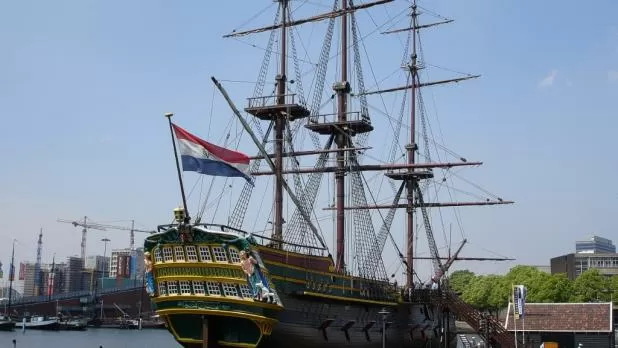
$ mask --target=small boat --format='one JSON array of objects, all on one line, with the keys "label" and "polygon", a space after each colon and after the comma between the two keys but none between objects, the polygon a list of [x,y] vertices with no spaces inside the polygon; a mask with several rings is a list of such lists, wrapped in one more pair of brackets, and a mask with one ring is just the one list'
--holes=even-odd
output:
[{"label": "small boat", "polygon": [[15,322],[8,316],[0,315],[0,331],[13,331],[15,327]]},{"label": "small boat", "polygon": [[165,322],[158,316],[156,315],[149,318],[143,319],[142,318],[141,327],[143,329],[165,329]]},{"label": "small boat", "polygon": [[32,316],[30,317],[25,317],[25,321],[15,323],[15,327],[22,329],[25,326],[26,329],[46,330],[57,330],[60,328],[60,324],[57,318],[51,318],[44,316]]},{"label": "small boat", "polygon": [[88,320],[84,318],[80,318],[76,317],[78,318],[66,318],[62,320],[59,321],[59,323],[60,329],[64,330],[73,331],[82,331],[87,329],[88,321]]},{"label": "small boat", "polygon": [[139,321],[134,319],[131,319],[129,316],[125,315],[126,316],[119,317],[115,323],[119,329],[137,329],[139,326]]}]

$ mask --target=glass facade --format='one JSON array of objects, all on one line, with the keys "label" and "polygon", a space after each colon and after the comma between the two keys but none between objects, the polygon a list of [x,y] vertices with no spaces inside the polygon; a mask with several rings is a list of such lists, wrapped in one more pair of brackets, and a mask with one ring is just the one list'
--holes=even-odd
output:
[{"label": "glass facade", "polygon": [[612,241],[608,239],[596,236],[594,236],[589,240],[576,242],[576,253],[616,253],[616,248]]}]

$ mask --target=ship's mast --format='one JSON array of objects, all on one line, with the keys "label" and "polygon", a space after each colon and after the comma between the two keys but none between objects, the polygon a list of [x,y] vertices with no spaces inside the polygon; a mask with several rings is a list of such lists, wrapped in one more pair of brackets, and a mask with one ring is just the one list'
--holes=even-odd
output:
[{"label": "ship's mast", "polygon": [[[336,199],[336,243],[337,247],[336,256],[336,269],[339,271],[345,271],[345,212],[344,208],[345,190],[345,151],[338,151],[336,157],[337,165],[337,169],[335,173]],[[350,88],[347,78],[347,71],[348,67],[347,56],[347,23],[348,15],[344,14],[341,18],[341,80],[334,88],[337,94],[338,111],[337,120],[343,124],[347,118],[347,99]],[[335,138],[338,150],[346,147],[347,139],[347,133],[339,131]],[[344,13],[347,9],[347,0],[343,0],[341,8]]]},{"label": "ship's mast", "polygon": [[[278,113],[275,118],[275,166],[276,170],[275,177],[275,203],[273,239],[280,241],[283,239],[283,185],[282,183],[283,159],[282,155],[283,151],[283,134],[285,126],[285,120],[282,113]],[[288,0],[279,0],[281,4],[282,17],[281,28],[281,39],[280,72],[276,77],[277,89],[277,104],[281,105],[285,105],[286,81],[286,68],[287,52],[286,48],[287,40],[287,31],[286,24],[287,20]]]},{"label": "ship's mast", "polygon": [[[416,30],[417,23],[416,0],[414,0],[412,6],[412,46],[411,61],[409,66],[412,84],[410,106],[411,104],[410,125],[410,142],[406,148],[407,152],[408,164],[415,164],[415,152],[418,148],[415,139],[416,99],[416,94],[417,72],[418,74],[417,65]],[[407,192],[407,230],[406,259],[409,269],[413,271],[414,253],[414,189],[416,184],[416,180],[412,174],[406,182]],[[406,272],[406,283],[408,287],[412,287],[413,283],[413,276],[412,272]],[[414,168],[407,169],[410,173],[414,171]]]}]

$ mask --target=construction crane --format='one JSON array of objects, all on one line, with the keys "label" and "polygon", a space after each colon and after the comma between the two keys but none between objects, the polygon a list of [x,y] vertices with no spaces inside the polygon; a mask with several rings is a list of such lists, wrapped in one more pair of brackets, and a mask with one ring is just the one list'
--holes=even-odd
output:
[{"label": "construction crane", "polygon": [[74,225],[75,227],[80,226],[82,227],[81,252],[81,258],[85,266],[86,258],[86,238],[88,229],[105,230],[105,228],[98,227],[96,224],[88,224],[88,217],[84,216],[83,222],[79,222],[72,220],[60,219],[56,220],[59,222],[70,223]]},{"label": "construction crane", "polygon": [[86,246],[86,240],[87,230],[91,229],[104,231],[108,229],[122,230],[126,230],[130,231],[130,249],[134,251],[135,232],[152,233],[156,232],[153,230],[143,230],[134,228],[134,223],[133,219],[131,227],[119,226],[104,224],[97,223],[93,222],[89,222],[85,216],[83,222],[74,221],[74,220],[61,219],[57,219],[57,222],[70,223],[77,227],[78,226],[82,227],[81,255],[83,262],[85,262]]},{"label": "construction crane", "polygon": [[130,231],[130,248],[131,250],[135,250],[134,243],[135,245],[135,232],[147,233],[151,234],[157,232],[153,230],[149,230],[135,229],[135,225],[134,220],[131,220],[131,227],[117,226],[113,225],[101,224],[96,224],[97,227],[100,227],[106,229],[125,230]]},{"label": "construction crane", "polygon": [[42,249],[43,243],[42,238],[43,240],[43,229],[41,228],[38,238],[37,247],[36,261],[35,268],[35,272],[34,293],[36,297],[42,295],[42,286],[41,267]]}]

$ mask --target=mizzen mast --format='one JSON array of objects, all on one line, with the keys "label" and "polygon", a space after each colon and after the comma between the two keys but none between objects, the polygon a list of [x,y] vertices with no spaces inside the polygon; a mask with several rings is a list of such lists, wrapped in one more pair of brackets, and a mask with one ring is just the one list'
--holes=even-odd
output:
[{"label": "mizzen mast", "polygon": [[[462,77],[438,81],[421,83],[419,76],[420,67],[418,63],[417,44],[418,30],[452,22],[452,20],[446,20],[434,23],[419,25],[418,20],[418,14],[416,0],[414,0],[411,7],[411,23],[409,27],[387,31],[382,34],[388,34],[411,31],[412,49],[409,62],[406,67],[411,81],[408,85],[369,92],[364,95],[386,93],[410,89],[410,127],[409,142],[406,146],[407,163],[409,168],[396,171],[392,170],[387,172],[386,176],[394,180],[401,181],[406,190],[406,204],[395,202],[390,205],[361,206],[349,207],[345,209],[389,209],[406,208],[407,221],[406,236],[407,243],[406,248],[406,261],[408,269],[406,280],[406,286],[413,287],[413,280],[414,260],[418,258],[414,257],[414,213],[416,208],[420,208],[426,231],[434,265],[434,270],[439,277],[445,269],[441,262],[425,208],[433,207],[509,204],[514,202],[500,199],[495,201],[473,202],[425,203],[419,182],[433,178],[432,168],[446,167],[441,165],[422,167],[417,167],[416,152],[419,148],[416,139],[417,102],[418,88],[462,81],[479,77],[481,75],[470,75]],[[471,164],[462,157],[460,165]]]}]

